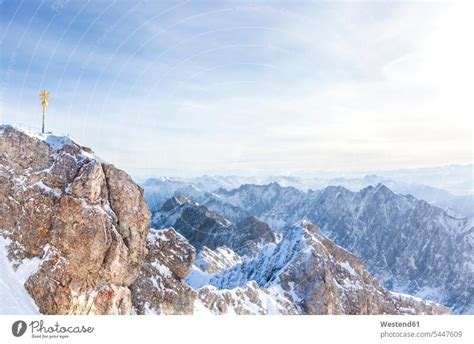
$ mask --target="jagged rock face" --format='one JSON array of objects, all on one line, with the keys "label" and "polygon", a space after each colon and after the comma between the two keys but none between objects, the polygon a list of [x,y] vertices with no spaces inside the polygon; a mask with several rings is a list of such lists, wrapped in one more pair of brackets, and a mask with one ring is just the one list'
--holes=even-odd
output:
[{"label": "jagged rock face", "polygon": [[206,247],[211,249],[215,249],[221,246],[227,246],[241,255],[253,255],[264,243],[275,242],[276,238],[275,235],[268,225],[254,217],[246,218],[236,224],[234,224],[220,215],[210,210],[206,207],[198,204],[185,197],[173,197],[164,203],[159,212],[155,213],[153,220],[153,226],[157,228],[171,226],[187,238],[194,247],[199,251]]},{"label": "jagged rock face", "polygon": [[10,239],[9,255],[18,266],[24,258],[41,257],[42,263],[24,285],[37,304],[41,313],[48,314],[128,314],[131,309],[131,296],[128,287],[137,277],[145,255],[145,243],[151,217],[143,196],[143,190],[124,172],[95,158],[90,149],[81,146],[67,138],[48,135],[32,135],[7,126],[1,126],[0,134],[0,234]]},{"label": "jagged rock face", "polygon": [[246,251],[250,253],[258,251],[263,244],[276,242],[276,237],[274,233],[267,223],[261,221],[254,216],[250,216],[235,224],[236,230],[240,237],[240,242],[244,242],[245,248],[240,250],[241,253]]},{"label": "jagged rock face", "polygon": [[133,305],[137,314],[193,314],[196,292],[190,287],[182,280],[190,273],[195,256],[195,249],[188,243],[186,239],[179,234],[174,229],[156,230],[152,229],[148,235],[147,246],[148,251],[145,262],[135,283],[131,286]]},{"label": "jagged rock face", "polygon": [[237,264],[242,263],[242,257],[226,246],[222,246],[214,250],[204,247],[199,253],[196,258],[195,265],[199,267],[203,271],[207,273],[212,274],[220,272],[225,270]]},{"label": "jagged rock face", "polygon": [[281,242],[277,245],[269,245],[265,248],[254,258],[215,275],[209,280],[210,284],[222,289],[232,289],[245,286],[250,281],[254,280],[260,288],[268,290],[279,290],[282,297],[287,299],[295,306],[299,313],[306,314],[438,314],[450,313],[447,309],[433,303],[393,294],[383,288],[365,269],[362,264],[357,258],[333,243],[319,232],[317,228],[309,223],[303,222],[288,229]]}]

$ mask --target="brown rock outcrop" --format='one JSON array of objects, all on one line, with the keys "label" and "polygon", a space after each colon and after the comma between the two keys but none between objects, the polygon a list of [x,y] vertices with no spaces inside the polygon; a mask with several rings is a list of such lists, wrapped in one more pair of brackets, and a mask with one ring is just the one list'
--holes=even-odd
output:
[{"label": "brown rock outcrop", "polygon": [[68,138],[49,135],[30,134],[9,126],[1,126],[0,131],[0,235],[10,238],[9,255],[16,264],[20,264],[23,258],[41,257],[43,261],[36,272],[34,272],[24,284],[43,314],[129,314],[131,310],[131,297],[129,287],[136,279],[145,256],[145,243],[150,221],[150,214],[143,197],[143,191],[126,173],[96,158],[90,149],[81,146]]}]

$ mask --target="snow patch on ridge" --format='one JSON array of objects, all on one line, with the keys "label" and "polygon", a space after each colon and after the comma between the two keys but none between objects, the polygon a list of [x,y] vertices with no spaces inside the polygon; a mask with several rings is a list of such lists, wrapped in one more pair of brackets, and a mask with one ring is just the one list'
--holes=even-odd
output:
[{"label": "snow patch on ridge", "polygon": [[27,291],[24,286],[25,281],[37,270],[42,261],[41,259],[35,258],[23,261],[23,262],[15,271],[7,255],[7,247],[11,241],[5,238],[0,235],[0,274],[2,277],[0,280],[0,314],[9,315],[20,314],[40,314],[37,306]]}]

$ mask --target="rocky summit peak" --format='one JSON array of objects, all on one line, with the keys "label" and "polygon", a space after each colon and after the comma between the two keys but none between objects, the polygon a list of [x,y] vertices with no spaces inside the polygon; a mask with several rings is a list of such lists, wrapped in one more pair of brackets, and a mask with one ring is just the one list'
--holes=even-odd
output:
[{"label": "rocky summit peak", "polygon": [[124,172],[96,157],[91,149],[84,147],[67,137],[32,133],[9,126],[1,126],[0,132],[0,235],[6,244],[2,253],[6,253],[9,263],[16,273],[35,261],[34,267],[24,277],[24,286],[42,314],[128,314],[131,310],[131,295],[128,287],[137,277],[145,255],[146,236],[149,228],[150,214],[143,197],[143,190]]},{"label": "rocky summit peak", "polygon": [[165,202],[163,204],[160,209],[160,211],[167,212],[171,211],[182,205],[187,203],[191,203],[190,199],[184,196],[173,196]]},{"label": "rocky summit peak", "polygon": [[93,153],[92,149],[81,145],[74,140],[68,136],[62,135],[58,135],[48,132],[44,133],[40,133],[23,128],[4,124],[6,125],[0,125],[0,136],[10,137],[11,140],[15,140],[17,142],[21,142],[22,139],[35,140],[43,143],[49,146],[52,150],[57,151],[64,149],[67,145],[73,149],[78,149],[85,153]]}]

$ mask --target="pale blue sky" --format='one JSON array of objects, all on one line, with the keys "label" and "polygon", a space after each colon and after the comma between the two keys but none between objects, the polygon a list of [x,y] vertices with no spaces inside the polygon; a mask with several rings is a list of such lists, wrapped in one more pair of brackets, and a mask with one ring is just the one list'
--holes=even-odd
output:
[{"label": "pale blue sky", "polygon": [[327,3],[312,2],[226,1],[39,1],[2,1],[0,39],[1,54],[0,121],[40,127],[41,110],[38,92],[45,87],[53,96],[48,109],[47,128],[70,134],[84,145],[91,146],[102,157],[136,175],[265,174],[320,170],[369,170],[472,163],[472,108],[473,53],[470,35],[474,28],[467,9],[450,3],[347,2]]}]

